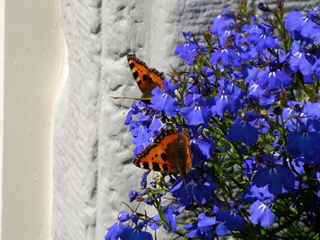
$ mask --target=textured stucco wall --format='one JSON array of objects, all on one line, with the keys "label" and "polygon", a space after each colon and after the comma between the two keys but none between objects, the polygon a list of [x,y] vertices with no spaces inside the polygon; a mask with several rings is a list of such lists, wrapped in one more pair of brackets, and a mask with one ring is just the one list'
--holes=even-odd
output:
[{"label": "textured stucco wall", "polygon": [[[144,172],[131,164],[132,156],[131,136],[124,124],[125,114],[131,104],[131,100],[114,100],[108,96],[140,96],[139,90],[132,77],[126,59],[127,54],[134,53],[150,66],[164,72],[171,71],[170,63],[177,68],[181,62],[173,54],[175,47],[183,42],[182,32],[190,30],[199,33],[211,26],[213,18],[218,15],[223,8],[236,6],[237,1],[220,1],[206,0],[198,1],[186,0],[136,1],[114,0],[110,1],[94,0],[90,1],[80,0],[61,0],[62,17],[63,27],[68,46],[70,71],[69,76],[56,108],[53,174],[53,239],[103,239],[107,228],[113,224],[119,211],[128,209],[121,201],[128,202],[127,194],[129,190],[139,188],[140,175]],[[290,8],[301,6],[301,1],[290,1]],[[250,3],[252,7],[256,3]]]}]

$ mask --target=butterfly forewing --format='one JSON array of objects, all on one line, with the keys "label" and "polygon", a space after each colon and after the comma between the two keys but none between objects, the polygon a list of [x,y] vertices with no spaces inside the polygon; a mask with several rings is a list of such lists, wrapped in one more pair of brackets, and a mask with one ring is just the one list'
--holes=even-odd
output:
[{"label": "butterfly forewing", "polygon": [[131,70],[133,76],[140,89],[143,94],[141,98],[143,100],[150,100],[152,97],[152,90],[157,86],[161,88],[161,89],[165,89],[162,83],[162,80],[164,80],[164,75],[155,69],[151,68],[152,69],[149,69],[146,63],[136,58],[135,54],[128,54],[127,57],[128,63]]}]

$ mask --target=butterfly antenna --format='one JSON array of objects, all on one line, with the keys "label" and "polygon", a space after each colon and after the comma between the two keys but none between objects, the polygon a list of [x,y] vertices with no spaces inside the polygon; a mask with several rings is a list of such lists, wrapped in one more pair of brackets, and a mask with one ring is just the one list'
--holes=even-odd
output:
[{"label": "butterfly antenna", "polygon": [[142,100],[138,98],[126,97],[119,97],[109,96],[110,98],[117,99],[123,99],[136,100]]}]

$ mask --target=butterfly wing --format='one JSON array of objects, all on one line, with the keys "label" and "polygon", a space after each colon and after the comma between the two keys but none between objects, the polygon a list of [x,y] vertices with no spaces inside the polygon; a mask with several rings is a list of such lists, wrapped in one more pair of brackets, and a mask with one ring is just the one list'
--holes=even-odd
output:
[{"label": "butterfly wing", "polygon": [[162,83],[162,80],[164,80],[164,75],[155,69],[149,69],[146,63],[138,59],[135,54],[128,54],[127,57],[128,63],[131,70],[133,76],[140,89],[143,94],[141,98],[143,100],[150,100],[153,96],[151,92],[157,86],[161,88],[161,89],[165,89]]},{"label": "butterfly wing", "polygon": [[154,143],[158,143],[166,152],[169,157],[173,159],[174,165],[177,170],[181,176],[185,177],[190,170],[192,165],[192,153],[191,155],[189,136],[187,130],[184,128],[182,132],[178,129],[162,129],[161,131],[154,140]]},{"label": "butterfly wing", "polygon": [[160,89],[164,90],[164,86],[162,82],[165,78],[163,73],[161,73],[157,70],[153,68],[150,68],[149,71],[149,75],[153,82],[153,86],[152,90],[153,89],[158,86]]},{"label": "butterfly wing", "polygon": [[169,172],[174,173],[178,171],[172,162],[172,159],[169,159],[166,152],[160,145],[154,143],[146,147],[146,149],[139,154],[136,154],[136,158],[133,161],[134,165],[135,165],[140,168],[157,171],[165,172]]},{"label": "butterfly wing", "polygon": [[156,171],[175,173],[179,172],[181,176],[185,177],[190,170],[192,163],[192,157],[189,145],[189,137],[187,132],[185,129],[182,133],[179,129],[162,129],[160,133],[155,137],[153,144],[150,145],[135,158],[133,162],[135,165],[141,168],[148,169]]},{"label": "butterfly wing", "polygon": [[184,147],[183,147],[185,150],[187,154],[186,167],[185,169],[186,171],[187,174],[191,169],[193,157],[190,149],[190,141],[188,133],[186,129],[183,130]]}]

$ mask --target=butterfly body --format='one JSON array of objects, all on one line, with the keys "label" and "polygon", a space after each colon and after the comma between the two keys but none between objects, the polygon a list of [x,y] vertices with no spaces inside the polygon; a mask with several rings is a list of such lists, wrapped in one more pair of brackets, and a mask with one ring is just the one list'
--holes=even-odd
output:
[{"label": "butterfly body", "polygon": [[137,84],[142,93],[143,93],[140,99],[143,100],[149,100],[153,97],[152,92],[154,88],[158,87],[164,90],[164,87],[162,81],[165,79],[164,74],[153,68],[149,68],[146,63],[138,59],[135,54],[128,54],[127,57],[128,63],[131,70],[133,76]]},{"label": "butterfly body", "polygon": [[189,171],[190,171],[192,163],[192,155],[190,150],[188,132],[184,129],[182,132],[178,129],[162,129],[160,133],[156,136],[152,144],[146,147],[147,148],[137,155],[133,162],[136,166],[141,168],[146,169],[168,173],[179,173],[184,179]]}]

